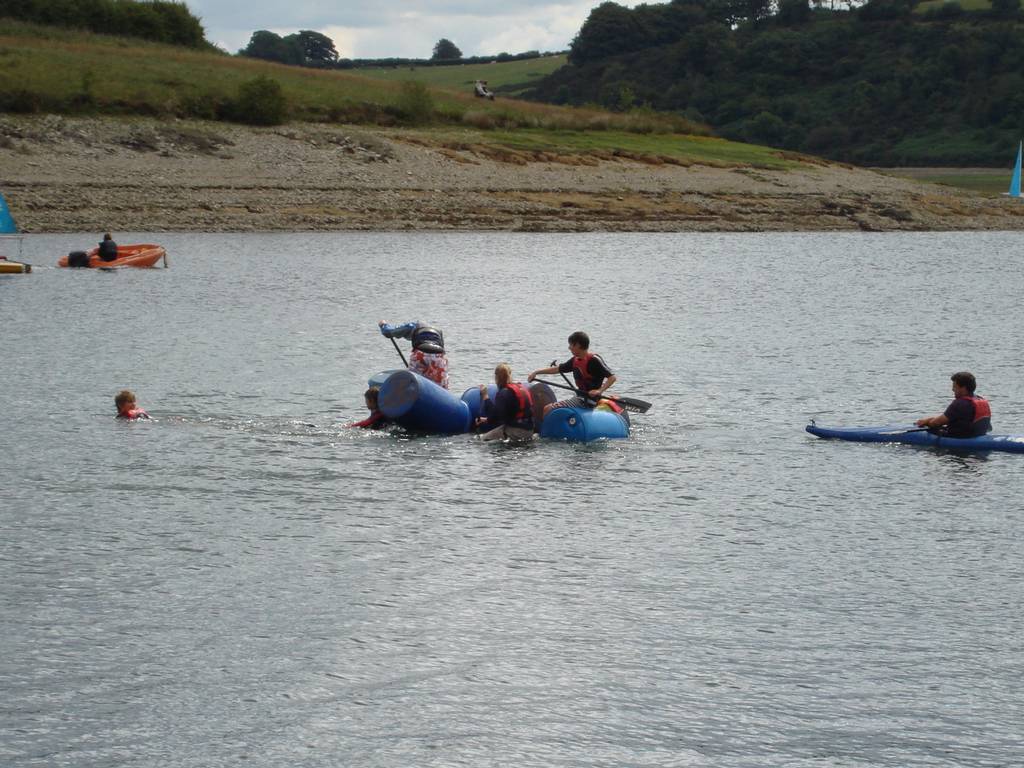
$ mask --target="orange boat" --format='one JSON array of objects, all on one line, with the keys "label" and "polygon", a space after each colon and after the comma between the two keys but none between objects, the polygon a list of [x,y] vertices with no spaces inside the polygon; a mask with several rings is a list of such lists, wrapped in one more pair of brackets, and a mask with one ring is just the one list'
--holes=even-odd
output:
[{"label": "orange boat", "polygon": [[114,268],[127,266],[136,267],[152,267],[163,258],[165,269],[167,265],[165,249],[161,246],[153,244],[133,244],[117,246],[118,257],[113,261],[105,261],[99,258],[97,247],[87,251],[74,251],[60,258],[58,262],[58,267]]}]

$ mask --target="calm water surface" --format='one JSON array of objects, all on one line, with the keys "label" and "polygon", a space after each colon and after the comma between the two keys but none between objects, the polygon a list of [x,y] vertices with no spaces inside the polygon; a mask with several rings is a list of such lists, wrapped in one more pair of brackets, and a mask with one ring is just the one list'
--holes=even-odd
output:
[{"label": "calm water surface", "polygon": [[[1024,585],[1022,575],[1024,456],[958,455],[903,446],[825,443],[801,431],[810,416],[827,425],[904,422],[945,408],[953,370],[975,370],[1000,432],[1024,432],[1022,357],[1024,235],[1014,234],[654,235],[296,234],[292,235],[120,235],[121,242],[157,240],[169,248],[170,270],[71,271],[49,268],[61,254],[91,243],[96,236],[29,236],[23,256],[38,266],[33,275],[0,277],[4,397],[0,430],[0,763],[4,766],[716,766],[1018,766],[1024,763]],[[342,429],[362,414],[366,377],[398,362],[379,321],[429,320],[445,330],[455,391],[488,380],[497,361],[509,361],[517,375],[565,357],[567,333],[584,328],[620,378],[618,391],[654,402],[628,441],[593,444],[484,445],[467,436],[415,439]],[[157,420],[129,425],[113,420],[113,394],[130,386]]]}]

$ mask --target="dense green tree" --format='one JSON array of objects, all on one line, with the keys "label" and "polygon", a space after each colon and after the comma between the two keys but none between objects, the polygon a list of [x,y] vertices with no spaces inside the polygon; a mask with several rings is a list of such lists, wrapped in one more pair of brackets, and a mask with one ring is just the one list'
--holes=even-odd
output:
[{"label": "dense green tree", "polygon": [[199,19],[192,15],[184,3],[171,0],[148,0],[144,2],[136,0],[0,0],[0,17],[14,18],[39,24],[87,29],[97,33],[138,37],[157,42],[200,48],[210,48]]},{"label": "dense green tree", "polygon": [[452,61],[462,59],[463,55],[460,49],[450,40],[446,38],[443,38],[435,44],[431,59],[437,61]]},{"label": "dense green tree", "polygon": [[253,33],[247,46],[238,53],[243,56],[292,65],[300,65],[304,63],[304,54],[297,37],[293,35],[284,38],[268,30],[260,30]]},{"label": "dense green tree", "polygon": [[301,30],[297,34],[287,36],[285,40],[294,40],[294,44],[302,51],[304,62],[307,66],[315,66],[332,65],[337,62],[339,56],[332,39],[321,33],[308,30]]},{"label": "dense green tree", "polygon": [[782,0],[775,18],[759,19],[762,6],[743,0],[676,0],[670,3],[628,9],[610,1],[594,8],[572,43],[569,64],[544,80],[529,97],[578,105],[597,102],[616,110],[640,104],[705,120],[721,135],[863,163],[1005,163],[1006,147],[1024,124],[1024,24],[1018,11],[997,20],[992,14],[1008,10],[957,11],[955,16],[912,14],[911,0],[873,0],[853,10],[810,9],[805,0]]}]

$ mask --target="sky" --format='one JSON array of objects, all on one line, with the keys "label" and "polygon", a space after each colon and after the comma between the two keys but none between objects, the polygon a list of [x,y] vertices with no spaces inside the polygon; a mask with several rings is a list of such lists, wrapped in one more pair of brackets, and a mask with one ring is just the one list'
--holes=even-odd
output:
[{"label": "sky", "polygon": [[[465,56],[483,56],[530,51],[565,51],[591,11],[603,0],[416,0],[372,0],[364,3],[347,0],[184,0],[191,11],[201,19],[208,40],[233,54],[247,45],[254,30],[269,30],[283,36],[306,28],[330,36],[341,58],[429,58],[438,39],[451,39]],[[618,0],[620,5],[631,7],[639,3]]]}]

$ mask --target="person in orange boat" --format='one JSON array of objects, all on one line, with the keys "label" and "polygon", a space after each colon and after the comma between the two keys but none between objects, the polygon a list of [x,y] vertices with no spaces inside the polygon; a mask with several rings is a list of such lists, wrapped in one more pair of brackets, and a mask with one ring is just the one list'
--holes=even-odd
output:
[{"label": "person in orange boat", "polygon": [[360,421],[349,424],[345,426],[356,428],[379,429],[388,425],[388,420],[384,413],[380,410],[378,401],[379,395],[379,387],[373,386],[366,390],[364,397],[366,406],[370,411],[370,415],[366,418]]},{"label": "person in orange boat", "polygon": [[118,247],[116,243],[112,238],[111,233],[104,233],[103,239],[99,244],[98,251],[98,255],[100,259],[106,262],[115,261],[118,257]]},{"label": "person in orange boat", "polygon": [[129,390],[123,390],[115,396],[115,403],[118,412],[116,418],[129,420],[144,419],[149,419],[151,418],[145,410],[137,406],[135,394]]}]

